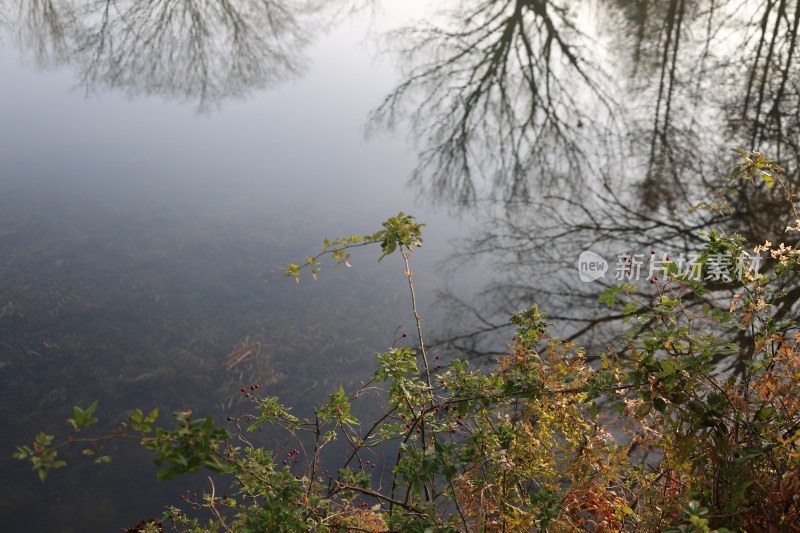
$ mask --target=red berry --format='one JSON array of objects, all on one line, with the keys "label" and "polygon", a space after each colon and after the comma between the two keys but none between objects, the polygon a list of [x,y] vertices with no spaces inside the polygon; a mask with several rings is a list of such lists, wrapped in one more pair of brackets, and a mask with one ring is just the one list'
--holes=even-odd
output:
[{"label": "red berry", "polygon": [[408,336],[408,334],[404,332],[401,336],[404,338]]},{"label": "red berry", "polygon": [[247,391],[246,390],[245,387],[243,387],[239,390],[243,393]]}]

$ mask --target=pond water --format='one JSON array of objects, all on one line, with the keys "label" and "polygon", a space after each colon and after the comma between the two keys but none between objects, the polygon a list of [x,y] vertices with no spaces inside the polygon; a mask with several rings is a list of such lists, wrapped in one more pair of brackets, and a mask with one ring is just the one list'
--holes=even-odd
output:
[{"label": "pond water", "polygon": [[[165,425],[171,410],[190,408],[199,415],[223,417],[243,409],[240,386],[256,383],[302,413],[340,385],[355,386],[372,372],[374,352],[393,344],[397,329],[412,326],[401,263],[393,257],[378,266],[376,250],[353,254],[352,268],[327,272],[317,284],[309,279],[298,285],[282,276],[282,267],[317,251],[323,238],[376,231],[384,219],[402,210],[429,224],[424,251],[415,264],[417,285],[426,294],[446,283],[434,266],[445,254],[458,225],[406,185],[416,159],[408,144],[397,135],[365,140],[365,118],[398,76],[389,60],[375,60],[369,13],[356,16],[307,42],[303,72],[280,79],[204,80],[221,85],[203,101],[192,81],[167,79],[170,73],[124,72],[125,80],[82,83],[86,57],[56,52],[58,35],[49,24],[67,26],[78,16],[86,28],[98,13],[80,13],[86,2],[26,2],[2,2],[7,19],[0,42],[0,285],[0,477],[0,518],[6,531],[115,531],[159,513],[186,489],[199,490],[205,477],[156,485],[153,459],[133,445],[107,444],[114,463],[98,466],[67,450],[62,452],[71,464],[41,484],[25,464],[10,461],[10,453],[40,430],[65,436],[72,406],[99,400],[98,415],[104,428],[124,419],[132,408],[160,406]],[[226,355],[240,343],[261,342],[261,353],[229,369]]]},{"label": "pond water", "polygon": [[[371,374],[374,352],[387,348],[412,322],[400,261],[360,249],[346,267],[296,285],[282,276],[282,267],[315,252],[323,238],[376,231],[381,221],[403,210],[426,224],[424,248],[412,258],[424,320],[443,350],[486,356],[502,352],[509,314],[538,302],[558,322],[557,331],[602,348],[620,329],[616,314],[596,303],[599,292],[614,280],[615,257],[623,253],[687,254],[703,244],[696,232],[714,225],[736,229],[758,243],[782,235],[781,204],[766,190],[726,192],[736,211],[724,216],[686,208],[717,192],[736,157],[729,148],[760,149],[778,157],[791,184],[797,180],[800,121],[796,39],[800,12],[783,2],[622,0],[613,2],[442,2],[432,7],[456,7],[454,16],[432,17],[429,2],[346,0],[336,2],[0,0],[0,354],[0,523],[9,531],[110,531],[131,526],[207,483],[203,474],[157,485],[151,456],[133,443],[113,441],[101,445],[115,458],[110,465],[95,465],[70,449],[62,450],[71,467],[53,472],[44,485],[10,453],[40,430],[64,436],[72,407],[98,401],[102,427],[111,428],[135,407],[180,410],[223,418],[244,409],[240,387],[257,383],[302,414],[341,384],[352,387]],[[574,267],[582,250],[600,252],[610,263],[610,273],[593,283],[581,283]],[[258,342],[258,354],[231,366],[227,353]],[[641,278],[637,286],[644,295],[653,289]],[[408,23],[415,31],[389,32]]]}]

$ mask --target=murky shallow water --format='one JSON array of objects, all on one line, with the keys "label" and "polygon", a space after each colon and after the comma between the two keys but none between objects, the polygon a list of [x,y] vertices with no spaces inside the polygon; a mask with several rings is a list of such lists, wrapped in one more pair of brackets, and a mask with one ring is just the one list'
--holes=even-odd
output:
[{"label": "murky shallow water", "polygon": [[[0,247],[3,257],[0,293],[4,295],[0,332],[2,340],[0,408],[4,415],[1,448],[11,450],[38,430],[64,435],[71,407],[100,399],[99,415],[107,428],[126,417],[131,408],[159,406],[164,414],[189,407],[200,415],[233,416],[245,408],[239,387],[259,383],[263,392],[278,395],[301,412],[324,399],[338,384],[354,387],[373,370],[371,354],[391,344],[396,327],[409,319],[400,270],[374,264],[374,257],[364,254],[354,260],[358,268],[343,272],[326,272],[321,282],[297,285],[281,276],[280,266],[295,256],[304,244],[311,245],[302,219],[223,213],[199,215],[184,211],[151,213],[124,211],[33,209],[30,200],[19,207],[4,204]],[[92,531],[136,521],[173,500],[186,480],[155,488],[149,457],[134,446],[111,444],[112,465],[87,465],[76,455],[69,471],[56,472],[41,486],[25,465],[2,460],[3,478],[14,481],[2,488],[0,513],[8,523],[17,524],[24,518],[33,530],[45,531],[59,523],[59,530]],[[261,352],[232,367],[227,355],[239,343],[260,342]]]}]

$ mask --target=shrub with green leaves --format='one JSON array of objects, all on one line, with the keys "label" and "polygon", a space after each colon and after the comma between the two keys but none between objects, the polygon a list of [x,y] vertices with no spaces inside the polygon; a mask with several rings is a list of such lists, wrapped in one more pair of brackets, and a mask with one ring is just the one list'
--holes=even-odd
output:
[{"label": "shrub with green leaves", "polygon": [[[159,412],[135,412],[122,429],[155,452],[162,479],[205,468],[220,474],[201,496],[188,500],[188,508],[169,507],[164,518],[178,531],[698,531],[786,531],[797,525],[800,485],[800,336],[793,321],[775,321],[769,310],[780,294],[769,287],[797,268],[797,253],[784,244],[759,243],[781,266],[764,275],[752,271],[723,285],[680,278],[676,273],[652,285],[652,293],[643,299],[630,285],[612,286],[598,297],[609,305],[624,302],[628,327],[615,347],[595,356],[599,364],[589,365],[584,349],[551,335],[546,314],[534,306],[510,318],[518,328],[508,352],[492,369],[475,369],[459,358],[445,361],[426,352],[410,267],[411,252],[421,244],[421,225],[402,212],[374,234],[324,241],[322,252],[286,269],[286,275],[298,280],[305,268],[316,278],[325,254],[344,265],[353,246],[380,245],[381,259],[399,250],[417,324],[414,346],[392,346],[377,355],[375,377],[352,392],[340,387],[309,417],[297,417],[275,397],[263,397],[257,389],[249,395],[254,413],[234,420],[223,430],[209,418],[193,420],[190,412],[175,413],[175,429],[153,428]],[[69,422],[75,433],[57,446],[52,435],[39,434],[32,446],[21,446],[14,457],[30,461],[43,480],[51,469],[63,467],[55,448],[87,441],[81,432],[94,423],[95,403],[84,411],[77,408]],[[781,182],[779,169],[760,154],[747,153],[736,177],[770,176],[769,186]],[[742,254],[746,246],[741,237],[709,230],[705,254]],[[264,428],[285,434],[285,447],[270,451],[251,444],[251,434]],[[366,423],[356,417],[358,403],[378,401],[382,412]],[[738,357],[740,371],[720,372],[719,361]],[[787,229],[800,232],[796,214]],[[216,486],[222,478],[227,486],[222,497]],[[698,305],[711,297],[718,306]]]}]

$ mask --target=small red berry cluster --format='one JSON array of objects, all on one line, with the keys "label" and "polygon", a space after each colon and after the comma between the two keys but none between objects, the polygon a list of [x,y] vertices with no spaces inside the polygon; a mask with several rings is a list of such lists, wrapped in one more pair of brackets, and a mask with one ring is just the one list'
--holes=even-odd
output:
[{"label": "small red berry cluster", "polygon": [[[658,283],[659,279],[657,275],[654,275],[649,281],[649,283],[654,285]],[[656,261],[655,260],[656,251],[652,249],[650,253],[652,257],[652,261]],[[668,257],[667,255],[667,259],[668,261]]]},{"label": "small red berry cluster", "polygon": [[250,398],[254,392],[255,391],[259,388],[259,384],[254,384],[249,387],[249,393],[248,391],[248,387],[244,386],[240,388],[240,392],[244,394],[246,398]]},{"label": "small red berry cluster", "polygon": [[[440,379],[438,381],[439,386],[441,386],[445,391],[449,390],[448,386],[444,380]],[[434,368],[434,372],[442,369],[442,365],[438,362]],[[434,357],[434,361],[439,361],[441,356],[437,355]]]},{"label": "small red berry cluster", "polygon": [[193,492],[187,489],[180,497],[180,499],[191,505],[195,508],[197,508],[202,504],[198,500],[198,492]]},{"label": "small red berry cluster", "polygon": [[289,461],[291,461],[295,464],[299,462],[299,457],[295,457],[301,453],[296,449],[291,449],[286,455],[287,459],[284,459],[282,462],[283,465],[287,465]]},{"label": "small red berry cluster", "polygon": [[365,510],[369,508],[369,504],[366,501],[359,499],[355,501],[354,500],[353,505],[357,508],[363,509]]},{"label": "small red berry cluster", "polygon": [[[191,491],[187,489],[182,495],[181,493],[180,499],[191,505],[193,508],[198,509],[203,505],[198,499],[198,493]],[[221,499],[222,499],[224,503],[228,503],[228,498],[227,494],[224,494]],[[202,493],[204,497],[207,493],[203,490]]]},{"label": "small red berry cluster", "polygon": [[[355,501],[354,501],[352,505],[357,509],[369,509],[369,504],[360,498]],[[346,531],[350,531],[349,529]]]}]

